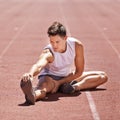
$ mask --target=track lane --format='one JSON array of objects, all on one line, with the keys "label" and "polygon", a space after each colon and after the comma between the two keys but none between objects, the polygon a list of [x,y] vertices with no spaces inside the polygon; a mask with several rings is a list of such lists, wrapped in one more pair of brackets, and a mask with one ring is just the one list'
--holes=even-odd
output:
[{"label": "track lane", "polygon": [[[57,100],[53,99],[53,104],[52,106],[50,101],[45,104],[45,102],[41,102],[35,103],[39,105],[38,106],[25,109],[18,106],[15,106],[22,102],[24,97],[21,91],[21,94],[20,92],[19,83],[18,79],[21,74],[28,70],[32,63],[37,59],[39,51],[43,48],[40,47],[45,44],[45,40],[41,45],[39,40],[33,41],[35,37],[31,37],[31,33],[33,33],[33,36],[39,35],[39,31],[36,35],[36,31],[40,29],[42,25],[38,26],[39,23],[40,22],[34,19],[29,20],[29,24],[33,24],[38,25],[37,29],[33,26],[31,26],[31,27],[27,24],[19,35],[10,47],[6,51],[3,57],[2,56],[2,60],[1,67],[2,65],[1,72],[2,74],[6,73],[6,76],[2,75],[1,79],[5,80],[9,80],[7,84],[4,80],[3,82],[1,86],[0,85],[1,93],[5,96],[0,99],[0,100],[2,104],[1,107],[4,106],[4,107],[1,112],[1,118],[8,120],[8,117],[3,115],[8,114],[9,114],[9,118],[14,119],[23,119],[26,115],[28,119],[35,119],[32,117],[28,115],[31,113],[31,110],[36,111],[40,111],[40,113],[38,114],[34,112],[34,114],[38,119],[40,114],[41,116],[42,114],[42,119],[51,118],[49,119],[54,119],[55,117],[59,119],[68,119],[66,118],[72,119],[80,117],[83,118],[83,116],[86,120],[88,117],[92,119],[91,113],[89,113],[89,106],[85,109],[83,110],[84,105],[86,102],[86,100],[84,100],[85,96],[85,94],[78,96],[78,100],[76,102],[77,97],[63,97],[63,101],[65,101],[65,106],[62,101],[61,105],[59,99],[62,99],[62,98],[61,94],[59,97],[59,94]],[[53,18],[50,19],[46,18],[48,20],[44,21],[44,20],[46,16],[46,14],[41,18],[37,18],[42,20],[40,21],[43,22],[47,24],[53,22]],[[34,15],[29,15],[29,18],[33,18],[38,14]],[[46,35],[41,34],[41,38],[46,38]],[[74,109],[71,105],[75,100],[74,104],[75,108]],[[9,93],[7,92],[7,88],[9,86]],[[77,114],[80,110],[82,114]],[[10,102],[8,103],[7,99],[8,97]],[[12,82],[12,86],[8,85]],[[36,7],[37,3],[36,5],[35,3],[34,8]],[[51,6],[49,9],[46,10],[51,10]],[[72,115],[68,117],[69,113],[70,114]],[[45,108],[45,105],[49,106]],[[3,109],[7,107],[7,110]],[[56,110],[58,114],[55,113]],[[16,49],[16,45],[17,47],[17,52]],[[50,110],[48,110],[48,107],[49,107]],[[30,47],[26,47],[26,45],[28,46]],[[81,100],[81,96],[83,96],[82,98]],[[13,108],[11,111],[11,107]],[[32,11],[34,12],[35,9]],[[45,25],[42,26],[43,28]],[[30,28],[34,28],[35,29],[32,29]],[[71,112],[76,111],[73,113]],[[35,45],[35,47],[32,46]],[[83,106],[80,105],[83,104]],[[36,54],[34,53],[37,52]],[[17,70],[15,69],[18,68]]]},{"label": "track lane", "polygon": [[[103,88],[107,88],[107,90],[90,91],[93,97],[98,111],[100,115],[101,120],[113,118],[117,119],[118,111],[116,104],[119,100],[117,95],[119,94],[118,88],[119,82],[118,84],[119,65],[119,61],[113,49],[112,51],[110,46],[105,40],[105,39],[95,25],[88,14],[88,12],[95,18],[96,14],[93,13],[94,7],[97,5],[87,1],[80,1],[75,0],[78,2],[72,1],[66,1],[48,2],[47,0],[43,1],[37,0],[36,2],[30,1],[26,1],[26,6],[28,2],[30,7],[27,7],[27,11],[24,15],[26,15],[27,12],[27,16],[22,18],[23,22],[26,17],[30,19],[20,34],[9,48],[2,58],[2,61],[0,69],[2,85],[0,85],[1,94],[0,101],[0,106],[2,109],[0,113],[1,120],[16,119],[28,119],[32,120],[37,119],[48,119],[48,118],[52,120],[57,119],[69,119],[71,120],[76,119],[87,120],[85,119],[93,120],[92,113],[90,112],[90,108],[87,100],[85,92],[82,92],[82,94],[74,96],[62,96],[61,94],[49,96],[49,100],[41,102],[37,102],[35,106],[24,107],[16,106],[23,101],[24,95],[20,92],[19,83],[19,78],[21,74],[28,70],[31,65],[35,62],[42,48],[48,41],[47,35],[45,35],[47,27],[56,19],[62,21],[68,28],[71,34],[79,38],[84,43],[85,47],[85,54],[87,58],[87,62],[86,67],[87,70],[97,69],[101,69],[105,70],[109,73],[110,77],[110,82],[101,87]],[[62,4],[64,15],[57,11],[60,6]],[[104,44],[102,47],[103,50],[101,52],[101,46],[96,45],[102,45],[103,42]],[[112,72],[114,67],[117,69],[116,72]],[[105,52],[104,56],[109,56],[109,58],[105,58],[102,54]],[[111,111],[109,110],[114,108],[115,113]],[[99,23],[99,19],[96,19],[95,22]],[[111,87],[111,84],[117,87],[115,88]],[[110,97],[115,101],[109,101]],[[102,31],[102,24],[99,26]],[[8,85],[9,87],[9,95],[8,92]],[[90,8],[92,4],[93,8]],[[87,12],[83,11],[87,9]],[[95,55],[99,53],[99,56]],[[114,82],[113,79],[117,79]],[[5,80],[8,80],[7,84]],[[33,115],[35,116],[31,116],[31,112]],[[108,68],[111,66],[111,69]],[[6,73],[6,76],[3,74]],[[109,35],[105,33],[105,35]],[[95,64],[95,66],[92,65]]]},{"label": "track lane", "polygon": [[[109,39],[113,34],[112,30],[114,31],[117,30],[116,27],[112,27],[112,29],[109,29],[111,24],[113,20],[118,21],[119,17],[115,15],[116,17],[110,20],[106,18],[106,24],[108,25],[109,34],[106,34],[104,27],[102,24],[103,22],[105,26],[104,20],[101,24],[100,25],[100,21],[105,19],[101,16],[100,15],[102,9],[102,5],[100,3],[104,4],[104,2],[96,2],[94,4],[89,1],[85,2],[87,3],[84,2],[78,5],[78,2],[76,5],[74,2],[70,5],[69,3],[70,8],[72,6],[76,6],[76,11],[71,11],[64,9],[65,15],[69,20],[68,22],[70,30],[73,34],[75,33],[78,38],[80,38],[84,44],[86,48],[85,49],[87,61],[86,62],[86,66],[87,70],[91,70],[95,69],[99,70],[99,69],[107,71],[107,72],[109,76],[109,82],[101,87],[109,89],[106,91],[103,90],[103,92],[98,91],[96,92],[92,92],[93,98],[95,99],[95,103],[97,107],[101,119],[117,119],[119,116],[119,104],[117,108],[116,107],[116,103],[118,103],[119,99],[119,90],[120,92],[119,86],[120,82],[119,81],[119,77],[118,77],[120,69],[119,58],[119,54],[118,50],[119,50],[114,44],[114,39]],[[112,16],[109,11],[109,10],[106,5],[106,11],[105,11],[108,15]],[[78,14],[78,15],[71,19],[70,19],[74,13]],[[73,20],[77,25],[75,28],[72,24]],[[112,111],[110,112],[109,110],[114,108],[115,112],[114,115]],[[113,95],[112,88],[116,95],[113,97],[112,93]],[[111,45],[106,39],[107,37],[111,43]],[[119,35],[116,34],[116,37],[120,38]],[[119,24],[115,24],[115,25],[119,27]],[[112,5],[112,1],[111,0],[110,5]],[[116,67],[115,71],[112,69]],[[100,6],[97,7],[96,3]],[[117,45],[119,46],[119,41]],[[111,86],[116,86],[115,88]],[[112,99],[111,100],[108,101],[108,99]],[[111,13],[114,15],[114,12]],[[101,47],[102,45],[102,49],[101,51]],[[117,99],[113,99],[114,97]],[[95,66],[92,65],[96,64],[95,65]],[[101,99],[101,101],[98,100]],[[87,29],[90,28],[92,29]],[[99,93],[98,95],[96,94]]]}]

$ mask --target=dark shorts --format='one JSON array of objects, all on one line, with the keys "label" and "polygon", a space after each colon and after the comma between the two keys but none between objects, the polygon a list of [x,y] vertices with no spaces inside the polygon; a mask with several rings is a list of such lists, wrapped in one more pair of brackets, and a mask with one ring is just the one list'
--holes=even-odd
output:
[{"label": "dark shorts", "polygon": [[52,78],[57,81],[58,81],[64,78],[63,76],[61,77],[62,76],[49,75],[40,75],[39,77],[38,75],[39,84],[43,83],[44,81],[45,83],[45,77],[48,76]]}]

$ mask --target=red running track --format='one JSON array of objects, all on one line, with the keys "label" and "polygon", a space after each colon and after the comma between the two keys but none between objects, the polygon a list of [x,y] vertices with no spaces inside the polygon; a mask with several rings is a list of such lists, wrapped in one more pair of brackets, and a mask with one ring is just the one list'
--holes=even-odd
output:
[{"label": "red running track", "polygon": [[[34,120],[75,120],[120,120],[120,103],[119,105],[120,97],[120,82],[119,78],[120,68],[120,14],[120,0],[99,0],[101,1],[93,0],[50,0],[10,0],[0,0],[0,83],[0,120],[27,120],[25,119]],[[37,102],[34,106],[21,106],[24,101],[24,96],[19,86],[20,80],[21,75],[29,70],[31,66],[38,58],[43,47],[49,42],[46,32],[49,25],[56,20],[62,22],[66,26],[68,31],[68,35],[78,38],[84,44],[85,50],[85,57],[86,61],[85,70],[101,70],[106,71],[109,77],[109,82],[101,86],[97,89],[93,91],[82,91],[81,94],[77,93],[73,95],[65,95],[57,93],[58,94],[49,95],[47,101],[41,101]],[[36,85],[37,79],[32,83]]]}]

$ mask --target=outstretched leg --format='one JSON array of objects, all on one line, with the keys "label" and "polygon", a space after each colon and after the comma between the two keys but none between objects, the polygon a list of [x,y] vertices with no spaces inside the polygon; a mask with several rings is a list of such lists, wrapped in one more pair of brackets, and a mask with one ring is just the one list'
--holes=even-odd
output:
[{"label": "outstretched leg", "polygon": [[[51,80],[52,78],[48,76],[43,76],[41,79],[41,80],[39,80],[38,84],[35,91],[35,100],[37,100],[44,99],[46,96],[46,94],[52,91],[54,87],[54,82]],[[42,84],[41,82],[42,81]]]},{"label": "outstretched leg", "polygon": [[42,83],[39,82],[36,88],[33,89],[31,80],[29,80],[25,81],[21,80],[20,85],[22,90],[25,95],[26,102],[30,104],[34,105],[36,100],[43,99],[45,98],[46,94],[47,93],[51,92],[54,87],[54,83],[51,79],[51,78],[47,76],[46,75],[43,79]]},{"label": "outstretched leg", "polygon": [[88,72],[83,72],[83,75],[81,76],[77,79],[75,80],[79,83],[74,84],[73,86],[74,86],[76,91],[81,90],[95,88],[104,83],[107,82],[108,77],[107,76],[105,72],[99,71],[90,71]]}]

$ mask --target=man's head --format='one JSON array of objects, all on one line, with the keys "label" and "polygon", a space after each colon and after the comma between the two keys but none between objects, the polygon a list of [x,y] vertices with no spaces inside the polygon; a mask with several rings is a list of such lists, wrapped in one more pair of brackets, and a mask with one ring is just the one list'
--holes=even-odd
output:
[{"label": "man's head", "polygon": [[62,37],[65,37],[66,35],[66,29],[62,24],[58,22],[54,22],[48,29],[48,33],[47,31],[49,37],[52,36],[60,35],[58,36]]},{"label": "man's head", "polygon": [[66,40],[67,38],[66,33],[66,29],[62,24],[58,22],[54,22],[48,29],[48,33],[47,31],[49,38],[50,36],[50,42],[52,46],[54,51],[57,52],[65,52],[66,48]]}]

